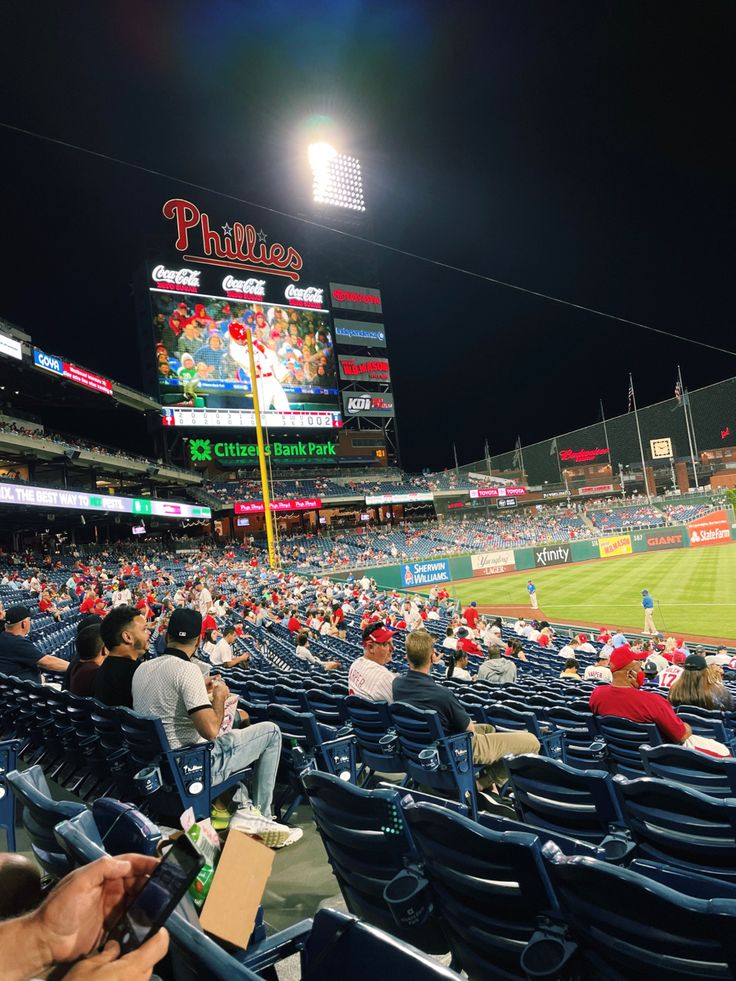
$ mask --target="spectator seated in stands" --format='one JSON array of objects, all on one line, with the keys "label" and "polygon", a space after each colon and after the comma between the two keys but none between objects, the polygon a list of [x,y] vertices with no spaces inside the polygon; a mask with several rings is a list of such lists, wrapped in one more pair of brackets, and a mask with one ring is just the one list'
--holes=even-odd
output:
[{"label": "spectator seated in stands", "polygon": [[517,659],[522,662],[528,662],[528,659],[524,650],[522,641],[517,638],[513,638],[508,643],[503,653],[507,657]]},{"label": "spectator seated in stands", "polygon": [[108,652],[107,656],[97,672],[95,679],[95,699],[109,706],[133,708],[131,686],[132,678],[147,650],[150,634],[145,618],[139,610],[130,606],[118,606],[105,617],[100,628],[102,640]]},{"label": "spectator seated in stands", "polygon": [[733,696],[723,683],[722,670],[718,665],[708,665],[705,657],[698,653],[690,655],[685,661],[681,675],[670,686],[668,698],[672,705],[694,706],[710,710],[733,710]]},{"label": "spectator seated in stands", "polygon": [[480,667],[477,677],[478,681],[484,681],[495,685],[514,684],[517,679],[517,667],[512,658],[503,657],[501,649],[496,645],[489,649],[486,659]]},{"label": "spectator seated in stands", "polygon": [[307,633],[301,632],[296,639],[296,656],[301,660],[322,666],[326,670],[336,670],[341,667],[341,663],[336,660],[322,660],[312,653],[309,648],[309,638]]},{"label": "spectator seated in stands", "polygon": [[467,669],[468,663],[468,655],[466,651],[458,649],[456,653],[447,655],[447,662],[446,677],[461,681],[470,682],[474,679]]},{"label": "spectator seated in stands", "polygon": [[232,668],[250,659],[250,655],[247,651],[237,655],[234,652],[234,645],[237,638],[236,627],[231,625],[224,628],[220,639],[215,643],[209,656],[213,666],[218,667]]},{"label": "spectator seated in stands", "polygon": [[613,679],[610,667],[610,655],[601,651],[595,664],[587,666],[584,672],[583,680],[600,682],[611,684]]},{"label": "spectator seated in stands", "polygon": [[76,643],[76,655],[69,664],[69,668],[64,677],[62,687],[76,695],[94,697],[96,676],[107,654],[101,634],[99,625],[94,624],[85,627],[77,634]]},{"label": "spectator seated in stands", "polygon": [[582,680],[579,671],[580,663],[574,658],[569,658],[566,662],[563,670],[560,674],[560,678],[565,679],[570,679],[579,681]]},{"label": "spectator seated in stands", "polygon": [[393,701],[392,685],[396,676],[384,666],[391,661],[393,653],[393,638],[394,632],[379,621],[365,627],[362,634],[363,655],[355,660],[350,667],[348,675],[348,687],[350,695],[357,695],[373,701]]},{"label": "spectator seated in stands", "polygon": [[472,736],[473,760],[475,765],[484,768],[484,773],[480,782],[481,788],[504,784],[507,779],[507,772],[502,760],[504,756],[539,752],[540,743],[530,732],[519,732],[497,733],[493,726],[473,723],[465,709],[449,689],[438,684],[429,676],[433,659],[434,642],[431,634],[424,630],[418,630],[409,634],[406,641],[406,654],[409,671],[395,678],[393,686],[393,697],[395,702],[403,702],[421,709],[436,710],[447,736],[470,730]]},{"label": "spectator seated in stands", "polygon": [[[171,617],[164,654],[141,665],[132,680],[133,709],[140,714],[160,718],[171,748],[211,741],[211,770],[213,786],[254,764],[253,788],[255,805],[251,803],[246,786],[240,783],[234,794],[238,803],[236,827],[245,833],[256,834],[269,846],[280,847],[299,838],[287,826],[278,824],[271,819],[273,793],[281,750],[281,734],[277,724],[268,721],[221,732],[229,689],[222,681],[206,678],[191,660],[198,648],[201,636],[202,616],[198,611],[183,608],[175,610]],[[224,796],[213,801],[212,818],[215,827],[223,829],[231,822],[228,801]]]},{"label": "spectator seated in stands", "polygon": [[613,679],[612,684],[598,686],[592,693],[589,700],[590,708],[594,714],[602,716],[614,716],[636,722],[654,724],[665,742],[683,744],[711,755],[724,756],[731,755],[727,747],[713,740],[693,735],[691,727],[677,716],[669,702],[656,692],[640,691],[644,674],[641,668],[641,658],[627,645],[622,645],[611,654],[610,667]]},{"label": "spectator seated in stands", "polygon": [[34,645],[29,637],[31,626],[31,609],[21,604],[9,607],[5,612],[5,629],[0,635],[0,673],[21,679],[41,683],[41,671],[67,672],[68,662],[56,656],[41,653]]}]

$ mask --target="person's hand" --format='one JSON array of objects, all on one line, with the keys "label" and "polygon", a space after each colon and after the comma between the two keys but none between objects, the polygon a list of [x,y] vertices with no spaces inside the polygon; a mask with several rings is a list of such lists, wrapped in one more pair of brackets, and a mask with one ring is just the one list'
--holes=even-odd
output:
[{"label": "person's hand", "polygon": [[105,857],[72,872],[59,882],[32,917],[46,951],[45,963],[69,962],[88,954],[99,946],[105,931],[115,923],[158,865],[158,859],[136,854],[126,854],[116,858]]},{"label": "person's hand", "polygon": [[169,944],[169,934],[163,927],[152,937],[138,948],[121,957],[119,945],[114,941],[108,942],[102,951],[79,962],[64,975],[65,981],[86,981],[92,979],[103,981],[149,981],[154,966],[166,955]]},{"label": "person's hand", "polygon": [[220,680],[214,683],[213,688],[213,701],[218,700],[223,701],[230,695],[230,691],[225,682]]}]

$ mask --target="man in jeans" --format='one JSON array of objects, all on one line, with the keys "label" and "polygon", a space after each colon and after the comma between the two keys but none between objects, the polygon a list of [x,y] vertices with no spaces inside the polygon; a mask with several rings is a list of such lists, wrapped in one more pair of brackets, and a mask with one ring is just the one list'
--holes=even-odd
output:
[{"label": "man in jeans", "polygon": [[445,733],[451,735],[467,731],[472,733],[473,763],[487,770],[479,781],[480,789],[502,785],[508,778],[502,759],[506,754],[539,753],[540,745],[536,737],[528,732],[497,733],[492,725],[475,724],[461,704],[448,688],[438,684],[430,677],[434,640],[431,634],[423,629],[407,635],[406,652],[409,670],[406,674],[397,676],[393,683],[393,698],[395,702],[403,702],[422,709],[429,709],[437,711]]},{"label": "man in jeans", "polygon": [[219,734],[229,690],[222,680],[205,678],[191,659],[199,647],[202,622],[201,612],[179,607],[171,614],[164,653],[159,657],[140,665],[132,679],[133,710],[143,715],[160,718],[172,748],[211,741],[211,785],[217,785],[233,774],[253,765],[253,804],[249,799],[247,789],[240,783],[235,795],[240,805],[231,822],[226,800],[222,797],[213,802],[212,815],[213,825],[220,830],[230,826],[247,833],[259,835],[266,845],[279,848],[301,838],[301,830],[278,824],[270,817],[274,787],[281,749],[281,732],[273,722],[263,722]]}]

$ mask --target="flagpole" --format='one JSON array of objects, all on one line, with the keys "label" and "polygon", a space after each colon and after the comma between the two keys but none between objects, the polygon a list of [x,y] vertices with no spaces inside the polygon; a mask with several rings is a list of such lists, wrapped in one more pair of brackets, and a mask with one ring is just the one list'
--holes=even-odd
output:
[{"label": "flagpole", "polygon": [[696,466],[696,460],[694,448],[694,432],[691,432],[691,426],[692,420],[688,418],[688,414],[689,396],[683,384],[680,365],[678,364],[677,368],[678,372],[678,377],[685,418],[691,460],[696,488],[699,490],[699,483]]},{"label": "flagpole", "polygon": [[492,476],[492,472],[490,452],[488,440],[486,437],[484,449],[485,458],[489,476]]},{"label": "flagpole", "polygon": [[559,438],[555,437],[551,446],[551,452],[553,452],[556,458],[558,466],[558,471],[560,482],[561,484],[563,481],[561,463],[558,445],[558,439]]},{"label": "flagpole", "polygon": [[612,469],[612,460],[611,453],[610,444],[607,431],[607,426],[602,399],[600,399],[600,407],[606,445],[608,452],[609,460],[609,464]]},{"label": "flagpole", "polygon": [[523,457],[523,452],[520,435],[518,438],[518,442],[519,456],[521,464],[522,480],[525,485],[527,483]]},{"label": "flagpole", "polygon": [[456,474],[459,480],[459,468],[455,442],[453,442],[453,451],[455,464]]},{"label": "flagpole", "polygon": [[638,411],[635,396],[632,374],[630,372],[630,391],[634,412],[641,457],[642,469],[646,493],[648,501],[651,505],[651,494],[649,488],[646,471],[646,467],[642,440],[638,416]]}]

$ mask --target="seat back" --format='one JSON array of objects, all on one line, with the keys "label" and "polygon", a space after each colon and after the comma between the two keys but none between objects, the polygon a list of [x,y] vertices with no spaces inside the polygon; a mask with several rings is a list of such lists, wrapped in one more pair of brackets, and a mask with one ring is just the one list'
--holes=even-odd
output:
[{"label": "seat back", "polygon": [[70,870],[70,865],[65,855],[59,848],[53,832],[56,824],[86,810],[82,803],[67,801],[57,801],[53,799],[41,767],[35,764],[22,772],[15,770],[8,773],[6,778],[14,796],[22,808],[21,821],[30,838],[32,852],[44,871],[56,878],[64,877]]},{"label": "seat back", "polygon": [[655,724],[640,723],[614,716],[600,716],[595,718],[599,733],[605,741],[610,764],[617,773],[630,778],[644,775],[644,768],[639,749],[644,743],[652,746],[661,744],[662,740]]},{"label": "seat back", "polygon": [[539,838],[531,833],[499,832],[432,804],[421,803],[405,809],[406,818],[421,858],[421,868],[430,885],[434,903],[448,937],[455,960],[470,977],[524,978],[519,957],[535,929],[537,916],[556,911],[557,903],[542,860]]},{"label": "seat back", "polygon": [[[551,842],[542,851],[568,930],[579,947],[577,968],[581,977],[615,981],[648,981],[661,975],[664,967],[668,979],[729,978],[736,976],[736,898],[696,898],[662,885],[652,877],[591,859],[566,857]],[[711,886],[711,896],[718,896],[718,884],[703,879],[696,887],[705,891]]]},{"label": "seat back", "polygon": [[320,909],[315,916],[303,955],[303,978],[318,978],[322,981],[374,981],[379,977],[409,981],[457,981],[457,974],[408,945],[371,925],[362,923],[353,917],[330,909]]},{"label": "seat back", "polygon": [[304,775],[303,781],[317,827],[349,912],[431,953],[443,953],[448,947],[436,920],[411,929],[399,929],[383,896],[384,888],[407,864],[417,859],[417,853],[402,811],[399,791],[385,789],[367,790],[348,783],[333,775],[313,771]]},{"label": "seat back", "polygon": [[353,695],[344,699],[345,718],[351,726],[357,742],[361,762],[372,770],[391,773],[404,771],[404,761],[398,749],[398,741],[393,749],[387,747],[384,737],[395,731],[388,703],[384,701],[373,701]]},{"label": "seat back", "polygon": [[618,776],[613,781],[619,799],[624,821],[637,844],[637,856],[644,859],[667,863],[693,872],[736,882],[736,798],[716,799],[694,790],[662,780],[647,777],[631,780]]},{"label": "seat back", "polygon": [[646,775],[689,787],[716,798],[736,797],[736,760],[712,757],[692,749],[676,745],[665,744],[653,747],[646,745],[639,747]]},{"label": "seat back", "polygon": [[504,758],[514,792],[514,803],[521,820],[533,827],[571,836],[588,842],[599,843],[610,833],[610,824],[621,823],[621,813],[613,787],[612,779],[607,772],[598,770],[582,771],[560,762],[532,754]]},{"label": "seat back", "polygon": [[6,778],[8,773],[15,770],[17,765],[17,756],[20,746],[19,741],[12,740],[0,741],[0,827],[5,831],[6,839],[6,850],[12,852],[16,851],[15,822],[15,799]]}]

